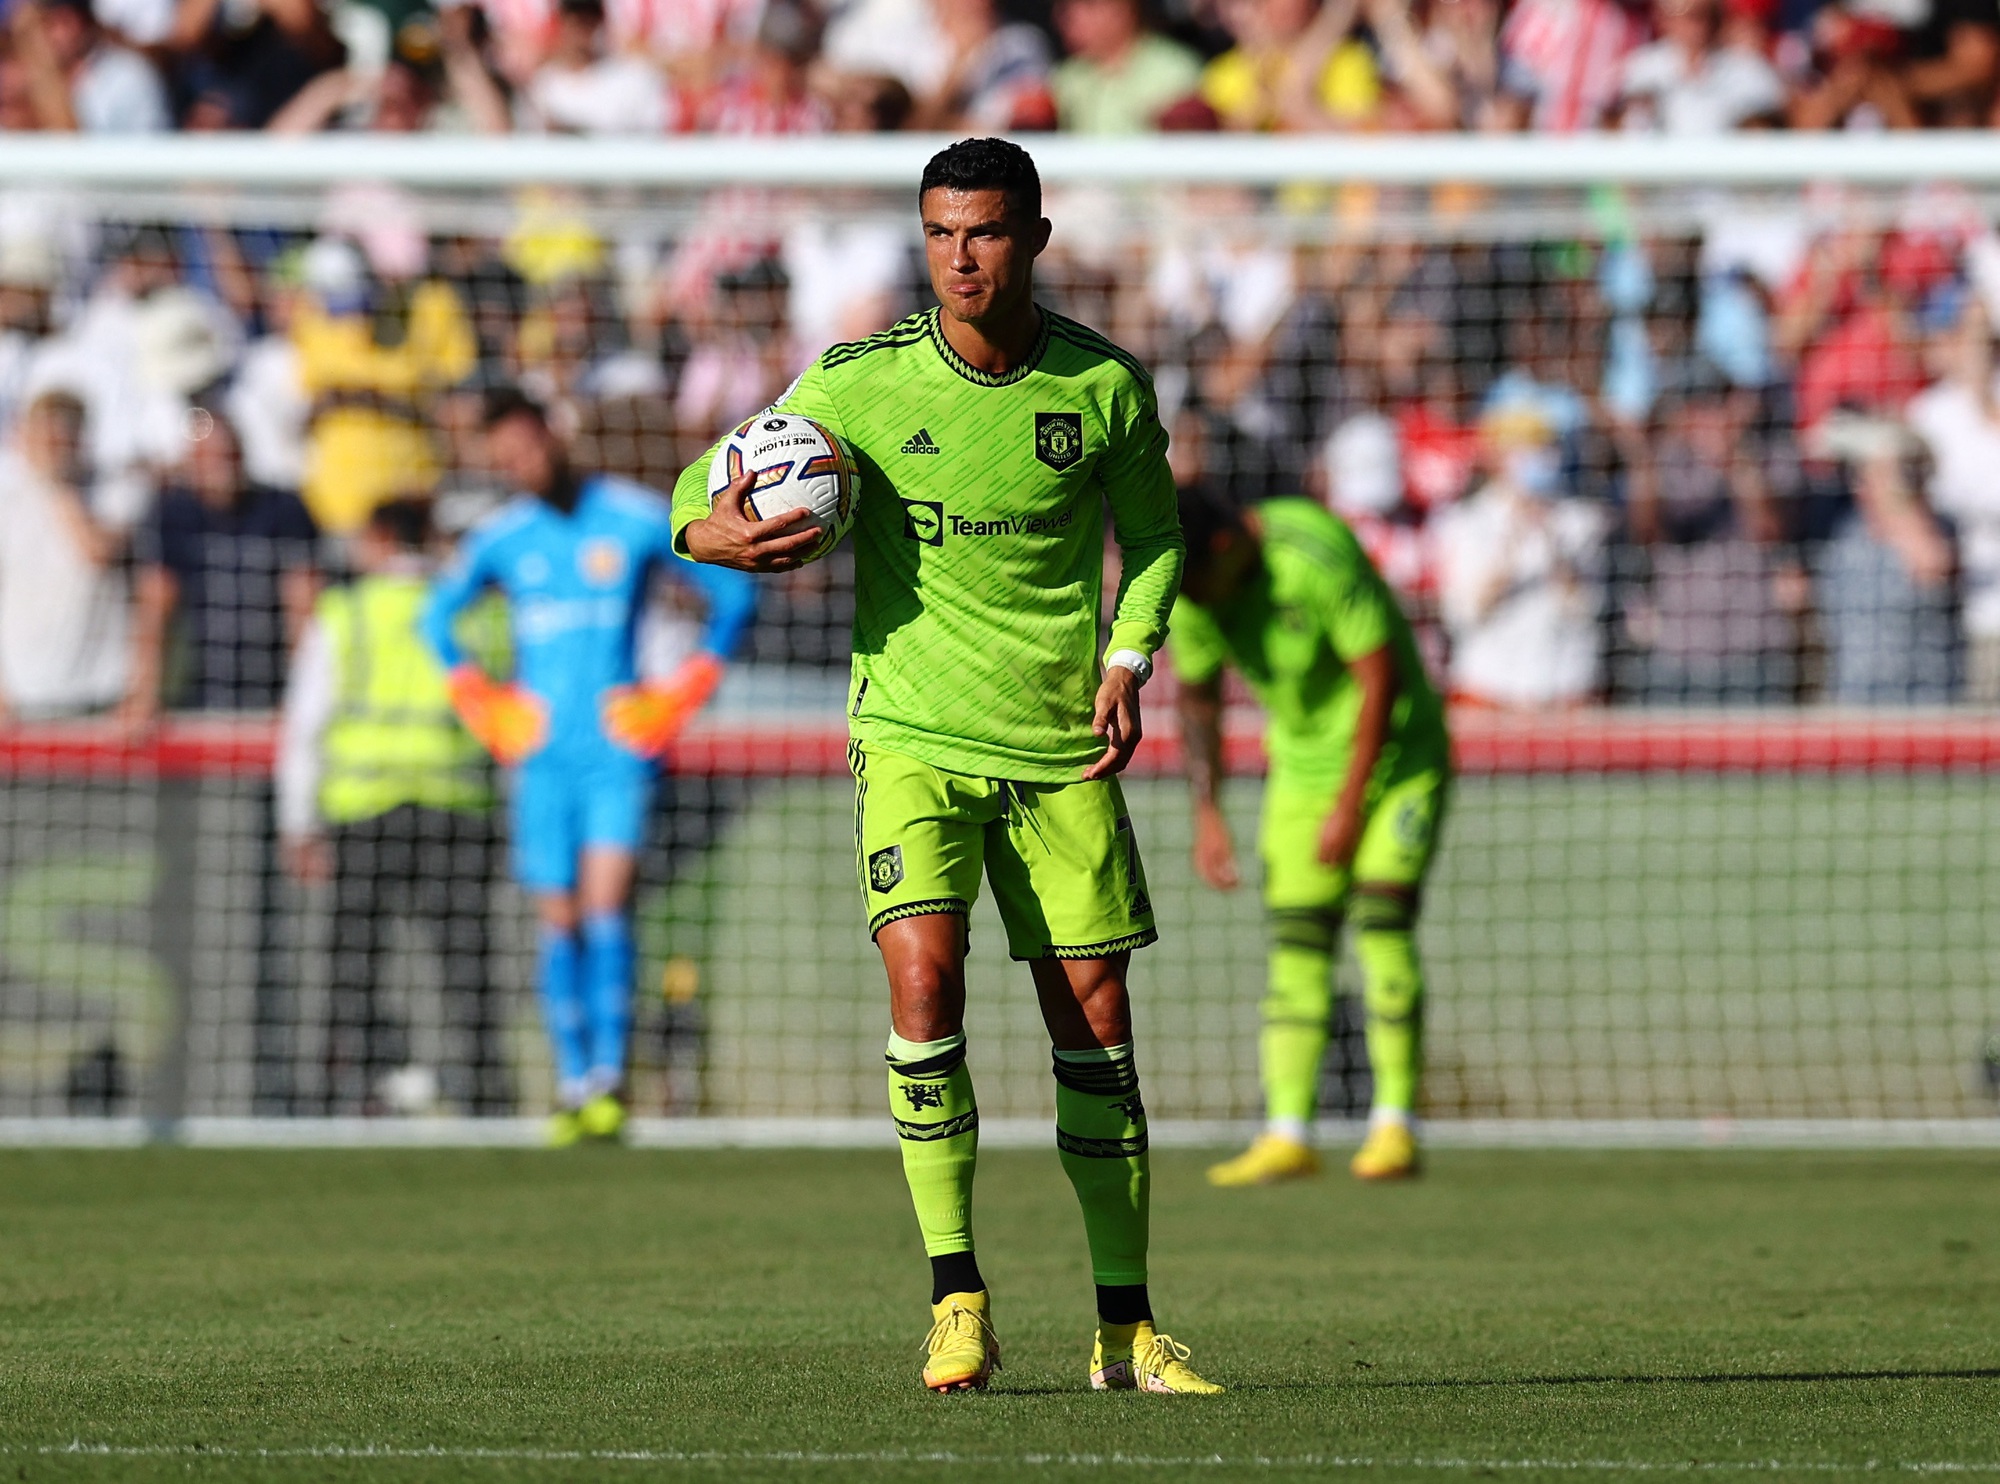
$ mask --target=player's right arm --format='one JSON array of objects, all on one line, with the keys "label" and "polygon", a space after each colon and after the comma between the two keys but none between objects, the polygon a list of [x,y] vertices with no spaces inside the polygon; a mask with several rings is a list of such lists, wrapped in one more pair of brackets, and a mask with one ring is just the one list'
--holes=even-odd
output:
[{"label": "player's right arm", "polygon": [[511,766],[538,751],[547,737],[547,708],[522,686],[496,680],[464,652],[455,629],[460,616],[488,586],[497,585],[497,574],[489,558],[492,544],[476,531],[462,543],[456,555],[435,580],[421,622],[421,633],[448,672],[448,693],[453,707],[468,731],[502,764]]},{"label": "player's right arm", "polygon": [[1217,890],[1233,890],[1240,882],[1231,833],[1220,802],[1225,766],[1223,728],[1223,649],[1220,632],[1206,611],[1183,597],[1175,604],[1168,639],[1178,685],[1176,702],[1184,764],[1189,779],[1194,828],[1192,857],[1198,876]]},{"label": "player's right arm", "polygon": [[[802,554],[819,540],[817,526],[788,535],[786,531],[811,513],[802,507],[764,520],[752,519],[746,506],[757,472],[747,468],[710,502],[707,486],[708,471],[723,440],[718,439],[697,461],[682,472],[675,484],[672,503],[674,549],[696,561],[759,573],[793,570],[802,564]],[[769,409],[814,418],[840,431],[819,363],[815,361]]]}]

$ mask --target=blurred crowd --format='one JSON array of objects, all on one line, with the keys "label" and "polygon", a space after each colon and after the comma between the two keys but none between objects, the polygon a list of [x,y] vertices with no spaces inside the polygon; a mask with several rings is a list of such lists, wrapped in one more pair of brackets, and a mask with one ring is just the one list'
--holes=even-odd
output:
[{"label": "blurred crowd", "polygon": [[[1437,673],[1461,702],[1489,705],[2000,705],[2000,237],[1983,202],[1954,188],[1598,197],[1525,237],[1534,202],[1450,191],[1291,193],[1194,186],[1106,204],[1055,191],[1056,242],[1040,267],[1044,301],[1127,344],[1154,370],[1176,475],[1244,504],[1305,490],[1348,518],[1416,618]],[[334,191],[262,216],[246,196],[232,224],[118,220],[114,203],[46,192],[0,193],[0,707],[24,718],[114,712],[143,727],[164,707],[266,710],[281,699],[290,651],[317,590],[350,566],[354,538],[384,501],[424,500],[445,542],[508,495],[487,464],[478,410],[491,388],[520,386],[548,406],[579,461],[664,488],[725,428],[767,405],[824,345],[872,332],[930,301],[908,204],[852,192],[676,197],[673,211],[631,213],[601,199],[533,192],[455,202],[373,186]],[[769,584],[746,659],[804,675],[845,667],[852,586],[846,551]]]},{"label": "blurred crowd", "polygon": [[2000,0],[1159,0],[919,0],[307,0],[0,0],[0,131],[316,130],[770,134],[921,129],[1129,134],[1159,130],[1338,131],[1621,129],[1696,135],[1746,128],[1987,127],[2000,89]]}]

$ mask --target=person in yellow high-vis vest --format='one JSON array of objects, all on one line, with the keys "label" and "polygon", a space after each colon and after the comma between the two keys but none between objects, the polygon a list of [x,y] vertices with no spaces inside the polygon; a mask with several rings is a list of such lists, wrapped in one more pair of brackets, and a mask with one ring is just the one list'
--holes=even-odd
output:
[{"label": "person in yellow high-vis vest", "polygon": [[463,728],[452,710],[445,674],[416,627],[429,590],[430,511],[422,500],[393,500],[376,506],[354,544],[356,580],[323,593],[295,654],[282,717],[277,790],[281,844],[288,871],[303,882],[332,882],[334,915],[323,1107],[328,1114],[382,1111],[384,1079],[406,1061],[407,1036],[386,1013],[377,979],[385,927],[399,911],[435,925],[443,970],[443,1014],[447,1060],[440,1081],[445,1098],[475,1115],[509,1113],[513,1104],[503,1052],[498,997],[489,972],[488,909],[495,852],[491,771],[485,751]]}]

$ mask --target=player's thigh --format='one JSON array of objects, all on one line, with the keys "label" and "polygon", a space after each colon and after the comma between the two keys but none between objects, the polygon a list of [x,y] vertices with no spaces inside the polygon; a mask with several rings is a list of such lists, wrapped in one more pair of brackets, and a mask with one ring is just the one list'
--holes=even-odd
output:
[{"label": "player's thigh", "polygon": [[1430,867],[1450,793],[1450,776],[1442,770],[1426,770],[1391,779],[1371,805],[1356,854],[1353,872],[1355,890],[1364,891],[1371,887],[1387,887],[1416,896]]},{"label": "player's thigh", "polygon": [[967,914],[979,891],[985,826],[999,811],[998,793],[990,781],[947,772],[916,759],[855,744],[850,749],[850,764],[856,776],[855,839],[858,872],[872,936],[889,922],[932,913]]},{"label": "player's thigh", "polygon": [[636,857],[645,843],[656,781],[651,766],[639,760],[619,757],[581,774],[581,844],[584,849],[621,852]]},{"label": "player's thigh", "polygon": [[1263,894],[1267,911],[1277,920],[1293,914],[1339,914],[1351,885],[1348,871],[1322,863],[1318,852],[1323,827],[1336,802],[1337,786],[1309,780],[1292,780],[1279,771],[1267,779],[1260,818],[1258,850],[1264,873]]},{"label": "player's thigh", "polygon": [[555,767],[526,765],[515,771],[509,801],[514,875],[521,886],[540,894],[571,892],[576,884],[577,860],[583,841],[583,810],[575,775]]},{"label": "player's thigh", "polygon": [[1110,957],[1151,943],[1158,936],[1141,858],[1121,786],[1113,778],[1060,784],[1007,783],[1007,810],[987,833],[987,870],[1014,959]]}]

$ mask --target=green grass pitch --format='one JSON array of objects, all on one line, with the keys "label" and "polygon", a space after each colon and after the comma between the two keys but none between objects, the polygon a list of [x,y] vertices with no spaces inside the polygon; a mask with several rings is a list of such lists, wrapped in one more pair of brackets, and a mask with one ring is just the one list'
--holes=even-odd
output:
[{"label": "green grass pitch", "polygon": [[2000,1160],[1990,1155],[1444,1153],[1421,1184],[1375,1190],[1337,1179],[1261,1192],[1210,1192],[1191,1152],[1157,1158],[1155,1295],[1163,1318],[1232,1393],[1213,1399],[1091,1395],[1085,1386],[1090,1300],[1074,1202],[1051,1153],[993,1153],[981,1164],[978,1221],[1008,1361],[990,1394],[934,1399],[916,1385],[926,1277],[893,1153],[129,1152],[0,1153],[0,1480],[863,1480],[1771,1477],[2000,1476]]}]

